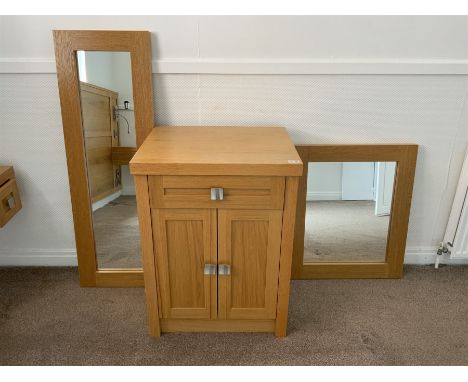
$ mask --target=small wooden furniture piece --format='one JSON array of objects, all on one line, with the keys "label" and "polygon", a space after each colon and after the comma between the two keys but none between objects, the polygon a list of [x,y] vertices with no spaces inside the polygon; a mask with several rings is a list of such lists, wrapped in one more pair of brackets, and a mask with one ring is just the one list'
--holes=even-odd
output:
[{"label": "small wooden furniture piece", "polygon": [[96,202],[111,194],[115,193],[121,189],[121,170],[119,165],[115,165],[112,160],[112,148],[119,145],[119,130],[115,114],[115,110],[117,106],[118,93],[108,89],[91,84],[80,82],[80,93],[87,168],[90,193],[92,203]]},{"label": "small wooden furniture piece", "polygon": [[144,270],[144,277],[151,335],[159,336],[162,331],[252,331],[274,332],[278,336],[286,336],[286,331],[298,178],[302,173],[302,163],[284,128],[210,127],[155,127],[130,162],[130,169],[135,178]]},{"label": "small wooden furniture piece", "polygon": [[4,227],[9,220],[20,210],[22,206],[18,190],[16,183],[13,167],[9,166],[0,166],[0,228]]}]

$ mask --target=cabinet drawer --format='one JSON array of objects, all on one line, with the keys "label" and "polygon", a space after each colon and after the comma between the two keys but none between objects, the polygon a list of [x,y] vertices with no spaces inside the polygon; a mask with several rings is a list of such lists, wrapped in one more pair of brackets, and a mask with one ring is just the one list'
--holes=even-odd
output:
[{"label": "cabinet drawer", "polygon": [[[236,208],[259,209],[283,209],[285,177],[225,176],[148,176],[151,208]],[[223,196],[222,200],[211,200],[211,188],[218,188],[222,189]]]},{"label": "cabinet drawer", "polygon": [[4,184],[0,188],[0,228],[4,226],[21,208],[21,203],[16,183],[14,179],[10,179]]}]

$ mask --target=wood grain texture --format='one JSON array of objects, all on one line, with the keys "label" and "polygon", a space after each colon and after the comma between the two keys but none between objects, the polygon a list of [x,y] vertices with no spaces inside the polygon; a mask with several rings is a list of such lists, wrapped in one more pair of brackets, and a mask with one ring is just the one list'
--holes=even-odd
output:
[{"label": "wood grain texture", "polygon": [[277,314],[275,330],[275,335],[279,337],[287,336],[287,325],[291,272],[295,219],[299,177],[286,177],[285,197],[282,225],[281,246],[281,253],[279,269],[278,286]]},{"label": "wood grain texture", "polygon": [[179,209],[152,209],[153,235],[155,242],[155,254],[158,273],[163,318],[178,318],[209,319],[211,311],[211,277],[204,274],[204,265],[212,262],[212,225],[217,223],[212,221],[211,211],[207,209],[193,209],[189,210]]},{"label": "wood grain texture", "polygon": [[412,195],[417,158],[418,146],[406,146],[397,164],[393,197],[392,202],[392,209],[389,226],[389,232],[387,242],[386,262],[389,266],[388,273],[388,278],[401,278],[403,274],[403,265],[406,247],[406,243],[409,219],[412,199]]},{"label": "wood grain texture", "polygon": [[161,319],[161,325],[162,331],[167,332],[274,332],[275,328],[275,320],[205,320],[171,320]]},{"label": "wood grain texture", "polygon": [[159,127],[151,132],[147,139],[130,162],[131,174],[161,175],[248,175],[275,176],[300,175],[302,168],[302,163],[285,129],[276,127]]},{"label": "wood grain texture", "polygon": [[[4,227],[12,218],[22,207],[22,205],[19,193],[14,175],[8,180],[0,186],[0,228]],[[11,209],[8,202],[8,198],[13,198],[14,202],[14,205]]]},{"label": "wood grain texture", "polygon": [[115,165],[128,165],[130,160],[135,154],[137,150],[136,148],[130,147],[112,147],[111,155],[112,159],[112,163]]},{"label": "wood grain texture", "polygon": [[111,136],[106,137],[99,137],[85,138],[85,144],[87,168],[90,195],[93,203],[94,202],[100,199],[101,195],[109,194],[116,191],[115,189],[114,168],[111,156]]},{"label": "wood grain texture", "polygon": [[[210,209],[211,219],[211,255],[210,264],[217,265],[218,263],[218,209]],[[210,276],[204,276],[209,277],[210,281],[210,294],[211,302],[210,300],[211,311],[210,316],[211,320],[216,320],[218,317],[218,277],[217,273]]]},{"label": "wood grain texture", "polygon": [[99,269],[96,273],[96,287],[122,287],[122,280],[125,284],[125,288],[130,287],[144,287],[144,277],[143,270],[133,270],[113,268],[111,269]]},{"label": "wood grain texture", "polygon": [[218,264],[231,264],[231,275],[227,276],[218,275],[219,284],[218,289],[220,296],[218,303],[220,313],[224,319],[267,319],[276,317],[276,309],[281,236],[282,210],[227,210],[219,209],[218,214]]},{"label": "wood grain texture", "polygon": [[308,179],[308,166],[309,158],[308,154],[309,150],[308,146],[296,145],[296,149],[304,164],[302,174],[298,182],[298,193],[296,206],[295,225],[293,244],[293,252],[291,278],[294,279],[300,279],[303,271],[304,243],[305,228],[306,208],[306,199]]},{"label": "wood grain texture", "polygon": [[[327,278],[398,278],[402,276],[409,216],[410,211],[418,146],[411,144],[400,144],[390,145],[384,144],[382,145],[297,145],[296,148],[304,164],[303,175],[300,179],[296,217],[296,227],[294,239],[293,271],[292,279]],[[309,162],[360,162],[358,161],[375,162],[392,161],[396,162],[395,179],[385,261],[381,263],[307,263],[303,263],[306,204],[307,182],[307,166]]]},{"label": "wood grain texture", "polygon": [[388,278],[389,272],[389,264],[383,262],[381,263],[350,262],[346,263],[327,263],[324,262],[320,263],[306,263],[306,264],[300,274],[296,279],[356,279]]},{"label": "wood grain texture", "polygon": [[108,94],[101,94],[105,91],[103,90],[98,93],[93,93],[94,87],[87,86],[87,84],[80,82],[80,92],[83,128],[85,138],[90,137],[100,137],[104,136],[111,137],[112,133],[111,129],[112,115],[111,104],[110,100],[111,96],[111,92]]},{"label": "wood grain texture", "polygon": [[12,166],[8,166],[0,165],[0,186],[7,182],[9,180],[15,177],[15,175],[14,170]]},{"label": "wood grain texture", "polygon": [[[282,209],[284,196],[284,177],[236,176],[149,176],[150,195],[152,208],[231,208],[240,209],[244,208],[255,209]],[[211,187],[219,187],[224,189],[224,200],[211,201]]]},{"label": "wood grain texture", "polygon": [[149,204],[149,194],[147,176],[135,176],[134,179],[138,213],[140,232],[142,238],[141,243],[141,248],[143,264],[148,321],[149,333],[153,336],[160,336],[161,331],[159,319],[160,317],[160,308],[159,281],[158,283],[156,264],[154,256],[153,229],[152,224],[151,212]]},{"label": "wood grain texture", "polygon": [[[89,51],[130,51],[132,66],[132,79],[137,146],[139,146],[153,128],[154,120],[150,43],[150,32],[53,30],[53,33],[62,118],[70,187],[80,279],[80,286],[96,286],[96,273],[97,269],[94,236],[92,222],[91,201],[86,170],[86,160],[82,124],[79,83],[76,52],[80,50]],[[122,286],[126,285],[126,280],[122,278]]]}]

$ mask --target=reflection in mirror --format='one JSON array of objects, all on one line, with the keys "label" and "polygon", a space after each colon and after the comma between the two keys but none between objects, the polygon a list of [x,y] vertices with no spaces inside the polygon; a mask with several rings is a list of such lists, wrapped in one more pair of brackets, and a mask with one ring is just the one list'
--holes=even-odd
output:
[{"label": "reflection in mirror", "polygon": [[319,262],[384,262],[385,260],[393,193],[396,162],[309,162],[306,201],[306,213],[304,247],[304,263]]},{"label": "reflection in mirror", "polygon": [[89,189],[92,203],[94,236],[98,269],[111,268],[142,268],[139,247],[139,231],[133,179],[128,170],[128,166],[122,166],[112,161],[112,148],[119,146],[136,146],[136,139],[133,109],[131,63],[129,52],[98,52],[78,51],[77,56],[80,84],[81,107]]},{"label": "reflection in mirror", "polygon": [[96,252],[98,267],[99,269],[108,268],[141,268],[140,243],[139,228],[135,192],[132,178],[127,166],[122,166],[122,188],[117,197],[99,207],[95,211],[95,203],[93,203],[93,223],[96,245]]}]

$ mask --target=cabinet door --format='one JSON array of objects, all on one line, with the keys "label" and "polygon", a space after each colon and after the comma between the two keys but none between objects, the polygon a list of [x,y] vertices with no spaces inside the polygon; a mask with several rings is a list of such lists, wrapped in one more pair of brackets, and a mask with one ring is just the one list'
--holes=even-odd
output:
[{"label": "cabinet door", "polygon": [[159,281],[161,304],[163,318],[184,318],[205,319],[216,318],[216,275],[204,275],[205,264],[216,264],[216,210],[204,209],[152,209],[153,228],[157,273]]},{"label": "cabinet door", "polygon": [[219,270],[225,264],[230,265],[230,275],[218,274],[218,317],[224,319],[271,319],[276,317],[276,309],[281,235],[282,217],[282,210],[220,210],[218,212],[218,256]]}]

